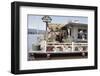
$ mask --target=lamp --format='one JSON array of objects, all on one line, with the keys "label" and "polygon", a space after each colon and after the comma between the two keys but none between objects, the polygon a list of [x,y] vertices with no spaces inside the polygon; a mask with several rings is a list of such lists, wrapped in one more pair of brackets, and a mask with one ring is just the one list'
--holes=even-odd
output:
[{"label": "lamp", "polygon": [[46,24],[46,30],[47,32],[48,22],[49,24],[52,20],[50,16],[46,15],[47,16],[42,17],[43,22],[47,23]]}]

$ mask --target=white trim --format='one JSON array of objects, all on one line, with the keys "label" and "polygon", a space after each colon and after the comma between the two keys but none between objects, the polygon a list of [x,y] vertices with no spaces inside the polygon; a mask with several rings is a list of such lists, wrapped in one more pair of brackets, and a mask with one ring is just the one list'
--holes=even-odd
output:
[{"label": "white trim", "polygon": [[[50,8],[34,7],[28,7],[22,6],[24,7],[20,7],[20,68],[21,70],[34,69],[53,68],[68,67],[73,67],[78,66],[76,67],[83,66],[93,66],[94,64],[94,11],[92,10],[83,10],[79,9],[81,10],[70,9]],[[83,16],[88,17],[88,58],[84,59],[74,59],[58,60],[54,60],[48,61],[50,60],[44,61],[45,60],[41,61],[27,61],[27,14],[35,14],[50,15],[56,15],[60,16],[58,15],[62,16],[60,15],[65,16]]]}]

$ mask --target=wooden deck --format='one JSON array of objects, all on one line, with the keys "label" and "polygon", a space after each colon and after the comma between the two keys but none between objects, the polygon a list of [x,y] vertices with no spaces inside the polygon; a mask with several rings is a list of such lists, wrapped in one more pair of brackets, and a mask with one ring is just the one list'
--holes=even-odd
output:
[{"label": "wooden deck", "polygon": [[32,53],[29,53],[29,59],[27,60],[51,60],[55,59],[53,60],[62,59],[73,59],[86,58],[88,57],[88,52],[68,52],[64,53],[66,52],[60,53],[62,52],[55,53],[51,52],[47,53],[42,53],[44,52],[39,53],[33,52],[35,53],[30,52]]}]

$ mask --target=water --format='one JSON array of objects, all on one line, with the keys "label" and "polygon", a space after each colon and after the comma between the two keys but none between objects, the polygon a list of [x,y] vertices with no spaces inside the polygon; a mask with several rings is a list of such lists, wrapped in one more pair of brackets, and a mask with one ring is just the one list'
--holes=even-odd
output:
[{"label": "water", "polygon": [[43,34],[28,34],[27,42],[28,40],[27,44],[28,42],[27,48],[28,46],[28,50],[32,50],[32,44],[37,45],[39,44],[39,40],[42,39],[43,39],[44,35],[43,37]]}]

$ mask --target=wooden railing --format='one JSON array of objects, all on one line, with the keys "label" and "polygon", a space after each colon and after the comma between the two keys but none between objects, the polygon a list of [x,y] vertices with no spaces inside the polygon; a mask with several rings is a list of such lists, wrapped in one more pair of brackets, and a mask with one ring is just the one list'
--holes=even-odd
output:
[{"label": "wooden railing", "polygon": [[55,52],[59,53],[57,52],[62,53],[68,52],[66,53],[70,52],[68,53],[75,52],[87,52],[88,50],[88,43],[74,43],[76,42],[68,43],[58,43],[51,42],[47,43],[46,47],[47,47],[51,46],[49,47],[53,46],[55,48],[60,47],[64,50],[60,51],[56,51],[56,48],[54,52],[54,49],[53,51],[49,51],[45,50],[47,51],[41,51],[43,50],[38,51],[32,50],[34,51],[30,51],[28,52],[32,53],[30,52],[35,53],[33,52],[38,53],[45,53],[43,52],[48,53],[48,52],[51,53],[57,53]]},{"label": "wooden railing", "polygon": [[51,46],[58,47],[66,48],[66,51],[68,47],[69,48],[72,50],[70,52],[83,51],[87,51],[88,45],[88,43],[73,43],[75,42],[69,43],[55,43],[49,42],[51,43],[47,43],[47,46]]}]

